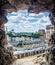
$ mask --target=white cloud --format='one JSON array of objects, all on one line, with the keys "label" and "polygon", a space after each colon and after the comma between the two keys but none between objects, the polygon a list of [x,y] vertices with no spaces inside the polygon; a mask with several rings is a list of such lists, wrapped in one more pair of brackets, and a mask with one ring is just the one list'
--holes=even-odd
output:
[{"label": "white cloud", "polygon": [[[28,10],[22,10],[18,11],[17,13],[16,12],[10,13],[12,14],[8,17],[7,15],[8,21],[8,23],[6,24],[9,30],[12,30],[10,29],[14,28],[15,32],[35,32],[39,30],[37,29],[43,28],[47,27],[45,26],[51,23],[49,17],[48,16],[44,16],[44,13],[41,13],[37,14],[31,13],[31,14],[26,11]],[[15,15],[16,13],[17,15]],[[13,16],[14,15],[16,16]]]},{"label": "white cloud", "polygon": [[12,12],[11,14],[18,14],[16,12]]}]

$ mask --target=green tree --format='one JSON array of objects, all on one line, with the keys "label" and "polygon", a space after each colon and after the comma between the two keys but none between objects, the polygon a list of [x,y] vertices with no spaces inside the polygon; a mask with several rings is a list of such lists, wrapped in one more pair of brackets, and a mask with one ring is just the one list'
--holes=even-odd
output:
[{"label": "green tree", "polygon": [[19,41],[18,45],[16,45],[22,47],[23,45],[23,41],[21,41],[23,40]]},{"label": "green tree", "polygon": [[12,32],[10,31],[11,32],[7,32],[6,35],[9,35],[7,36],[11,37],[11,41],[14,41],[12,40],[13,36]]}]

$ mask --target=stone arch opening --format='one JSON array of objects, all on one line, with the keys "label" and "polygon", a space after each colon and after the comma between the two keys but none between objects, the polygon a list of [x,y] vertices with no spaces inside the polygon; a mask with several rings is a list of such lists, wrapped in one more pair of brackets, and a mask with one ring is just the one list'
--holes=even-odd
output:
[{"label": "stone arch opening", "polygon": [[[6,23],[7,22],[7,19],[6,16],[8,12],[16,11],[20,9],[26,8],[25,4],[24,3],[26,2],[26,3],[28,7],[27,8],[28,9],[28,12],[35,12],[35,13],[39,13],[39,12],[46,11],[50,12],[52,15],[50,15],[50,18],[51,18],[53,26],[54,25],[54,30],[55,30],[55,1],[51,0],[46,1],[46,0],[43,1],[43,0],[36,0],[34,1],[34,0],[31,0],[30,1],[28,0],[27,2],[26,0],[20,0],[20,1],[17,0],[17,1],[16,0],[0,0],[0,28],[1,29],[0,32],[2,32],[0,35],[0,40],[1,42],[0,42],[0,45],[1,47],[0,48],[1,48],[1,51],[4,51],[4,49],[5,49],[6,52],[2,52],[2,54],[0,55],[1,56],[1,58],[3,57],[1,55],[5,53],[7,53],[6,49],[5,48],[2,48],[4,44],[4,43],[7,44],[6,37],[5,34],[3,35],[3,32],[4,32],[4,23]],[[52,35],[52,37],[51,37],[51,43],[53,41],[52,45],[54,46],[55,43],[55,33]],[[5,64],[3,64],[3,65],[8,65],[8,64],[6,64],[7,62],[5,62],[5,59],[4,59]],[[0,63],[2,65],[3,62],[1,61],[1,63]],[[25,7],[23,7],[24,5]],[[22,4],[20,5],[20,4]],[[37,9],[37,8],[39,8]],[[8,54],[9,55],[9,53]],[[53,54],[51,53],[53,55]],[[54,58],[53,59],[54,60]],[[11,61],[12,62],[12,60]],[[10,62],[9,63],[10,64]],[[40,7],[41,7],[41,8]],[[2,30],[3,30],[3,31]],[[3,35],[3,36],[2,35]],[[53,50],[52,50],[53,51]],[[54,56],[53,56],[54,57]],[[53,62],[53,61],[52,61]]]},{"label": "stone arch opening", "polygon": [[[44,13],[41,12],[41,13],[38,14],[35,14],[35,13],[28,13],[28,10],[19,10],[18,12],[13,12],[13,13],[10,13],[8,14],[7,19],[8,19],[8,22],[5,24],[6,26],[5,26],[5,29],[6,29],[6,34],[8,32],[8,34],[9,34],[9,31],[11,33],[14,34],[14,37],[13,38],[10,38],[10,40],[7,41],[10,42],[11,40],[12,42],[16,42],[16,39],[15,39],[16,38],[15,35],[16,33],[29,32],[33,34],[33,33],[37,33],[38,32],[38,33],[41,33],[44,34],[44,38],[46,37],[46,33],[44,29],[46,29],[46,27],[47,25],[51,25],[51,22],[49,18],[49,13],[48,12],[44,12]],[[34,28],[31,30],[31,29],[28,29],[28,30],[25,27],[29,25],[26,25],[26,24],[28,24],[29,21],[30,23],[29,26],[31,26],[31,28]],[[31,43],[30,44],[28,44],[28,46],[31,45]],[[43,30],[43,33],[40,31]],[[19,27],[19,26],[21,26],[22,28]],[[32,20],[35,20],[32,22]],[[28,21],[25,23],[25,21]],[[16,45],[16,46],[19,46],[19,45]],[[23,40],[21,39],[22,42]],[[32,25],[34,26],[32,27]],[[40,28],[38,28],[40,26]],[[38,41],[37,43],[39,43]],[[49,23],[48,23],[49,20]],[[36,25],[35,22],[36,22]],[[15,28],[18,27],[18,28]],[[17,29],[17,30],[14,30]],[[23,36],[20,36],[23,37]],[[29,38],[32,39],[32,38]],[[14,46],[15,46],[15,43]],[[31,17],[33,17],[31,18]],[[44,22],[46,22],[44,23]],[[45,24],[46,23],[46,25]],[[12,26],[14,26],[12,27]],[[46,26],[44,27],[44,26]],[[37,44],[35,43],[35,44]],[[33,19],[32,19],[33,18]],[[27,20],[28,19],[28,20]],[[48,20],[47,20],[48,19]],[[21,21],[22,20],[22,21]],[[29,20],[30,20],[30,21]],[[36,21],[37,21],[37,22]],[[24,22],[24,23],[23,22]],[[39,22],[39,23],[38,23]],[[43,22],[43,23],[42,23]],[[20,24],[20,25],[19,24]],[[24,25],[25,24],[25,25]],[[44,25],[43,24],[44,24]],[[37,26],[38,25],[38,26]],[[37,29],[36,29],[37,28]],[[22,30],[23,29],[23,30]],[[25,30],[24,30],[25,29]],[[8,35],[9,36],[9,35]],[[19,36],[18,36],[19,37]],[[29,36],[28,36],[29,37]],[[33,38],[34,39],[34,38]],[[26,40],[26,39],[25,39]],[[25,44],[25,43],[24,43]]]}]

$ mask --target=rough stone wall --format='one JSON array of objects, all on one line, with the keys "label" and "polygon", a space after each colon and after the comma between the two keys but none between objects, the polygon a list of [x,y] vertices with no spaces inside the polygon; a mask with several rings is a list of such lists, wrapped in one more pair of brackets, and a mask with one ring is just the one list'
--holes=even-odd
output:
[{"label": "rough stone wall", "polygon": [[[24,8],[28,9],[28,12],[36,13],[48,11],[48,12],[52,14],[50,15],[52,18],[51,17],[52,23],[55,27],[55,0],[0,0],[0,65],[11,65],[9,64],[13,61],[9,60],[10,58],[11,60],[12,54],[8,53],[6,49],[4,48],[4,44],[7,44],[7,42],[4,30],[4,25],[7,21],[7,20],[6,16],[8,12],[16,11],[20,9],[26,9]],[[55,60],[54,55],[55,57],[55,51],[54,53],[55,49],[54,46],[55,48],[55,31],[51,38],[52,46],[51,50],[49,51],[51,51],[49,55],[50,57],[51,55],[51,59],[49,56],[49,60],[50,59],[52,63],[49,65],[55,65]],[[26,6],[25,7],[25,5],[26,5]],[[7,60],[4,60],[5,59]],[[9,61],[11,62],[8,62]],[[50,61],[49,62],[50,64]]]},{"label": "rough stone wall", "polygon": [[5,34],[5,30],[4,32],[5,28],[4,30],[4,25],[7,21],[7,20],[6,16],[8,12],[16,11],[16,8],[9,3],[8,0],[0,0],[0,65],[8,65],[12,64],[12,63],[14,60],[12,55],[12,51],[8,49],[5,48],[4,45],[7,44],[7,40]]}]

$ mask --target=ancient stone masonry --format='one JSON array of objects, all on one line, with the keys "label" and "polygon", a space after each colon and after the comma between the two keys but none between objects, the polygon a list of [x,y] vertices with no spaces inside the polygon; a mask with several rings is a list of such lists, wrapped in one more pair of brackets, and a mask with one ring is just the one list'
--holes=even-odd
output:
[{"label": "ancient stone masonry", "polygon": [[[6,16],[8,12],[12,12],[13,10],[16,11],[16,8],[9,3],[8,0],[0,0],[0,65],[10,65],[11,64],[13,60],[12,51],[10,49],[10,52],[8,48],[8,50],[5,48],[4,47],[5,44],[7,44],[7,40],[5,35],[4,26],[4,25],[7,21],[7,20]],[[12,9],[12,10],[11,11],[11,9]]]},{"label": "ancient stone masonry", "polygon": [[[9,13],[14,11],[16,11],[20,9],[28,9],[28,12],[30,12],[30,13],[39,13],[39,12],[45,12],[46,11],[49,12],[51,15],[50,15],[52,19],[51,19],[54,26],[55,26],[55,0],[0,0],[0,65],[10,65],[11,62],[13,62],[11,60],[12,55],[9,52],[7,52],[7,50],[4,47],[5,44],[7,44],[6,36],[5,36],[5,32],[4,32],[4,25],[7,22],[7,19],[6,17],[8,12]],[[51,56],[51,58],[49,57],[50,61],[49,61],[50,65],[55,65],[55,57],[54,56],[55,56],[55,52],[54,52],[55,51],[55,31],[54,34],[51,36],[52,47],[51,50],[50,50],[51,52],[50,53],[49,56]],[[4,60],[4,59],[6,59]],[[51,61],[51,62],[50,62]]]},{"label": "ancient stone masonry", "polygon": [[2,42],[5,37],[5,32],[4,31],[0,29],[0,65],[10,65],[12,63],[13,59],[12,53],[10,49],[10,51],[5,48],[4,49],[4,44],[3,43],[5,42]]}]

